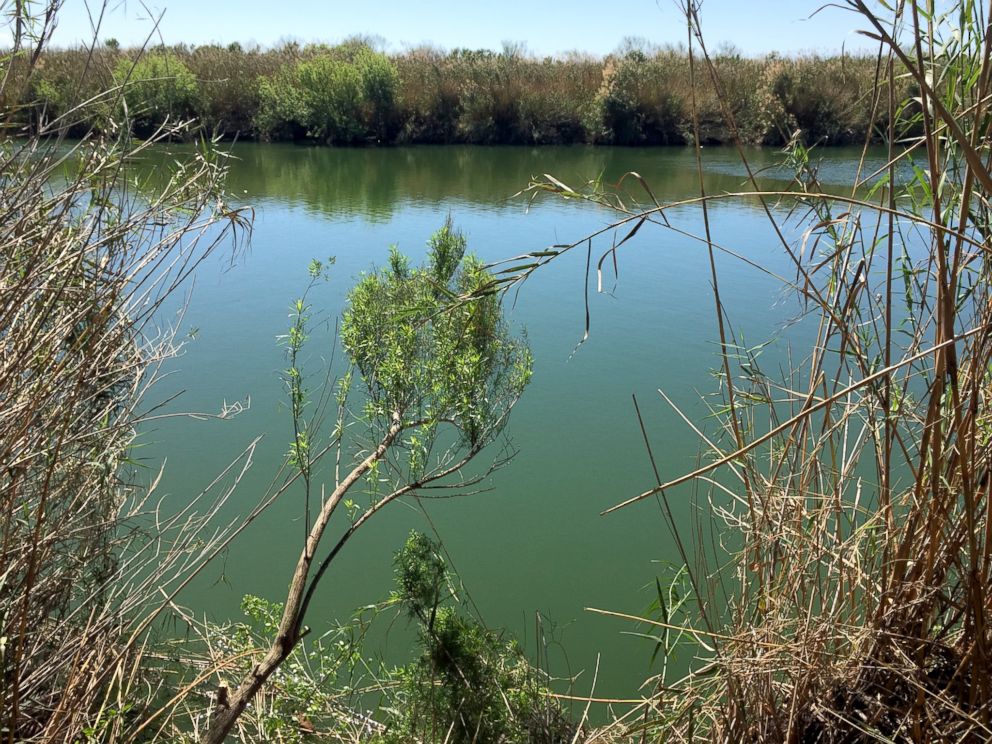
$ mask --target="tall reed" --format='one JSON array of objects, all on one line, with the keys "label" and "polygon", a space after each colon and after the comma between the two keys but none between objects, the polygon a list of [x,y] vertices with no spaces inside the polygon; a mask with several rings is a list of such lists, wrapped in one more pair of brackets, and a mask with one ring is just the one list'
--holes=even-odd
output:
[{"label": "tall reed", "polygon": [[[173,330],[159,327],[154,313],[214,247],[248,226],[243,214],[224,205],[221,187],[224,170],[208,149],[164,175],[157,185],[134,186],[130,163],[155,141],[185,134],[177,125],[159,129],[142,145],[131,140],[126,122],[107,120],[107,136],[89,135],[69,146],[58,137],[92,116],[118,111],[120,88],[99,88],[105,50],[74,51],[72,66],[44,55],[59,3],[55,0],[39,8],[20,3],[2,6],[13,48],[0,60],[0,114],[4,124],[0,147],[0,613],[0,729],[4,741],[76,742],[92,731],[108,742],[125,729],[129,716],[148,698],[150,682],[140,672],[145,632],[176,588],[209,552],[214,539],[199,540],[198,530],[215,512],[207,496],[191,497],[184,507],[163,512],[154,488],[142,488],[128,457],[145,394],[156,378],[158,363],[178,349]],[[74,79],[91,83],[36,114],[31,136],[23,137],[13,87],[33,85],[43,69],[51,80]]]}]

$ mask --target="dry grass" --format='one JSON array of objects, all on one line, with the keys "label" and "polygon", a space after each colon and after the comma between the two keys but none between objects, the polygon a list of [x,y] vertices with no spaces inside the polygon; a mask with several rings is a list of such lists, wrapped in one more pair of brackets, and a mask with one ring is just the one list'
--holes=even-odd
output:
[{"label": "dry grass", "polygon": [[[0,723],[5,741],[82,741],[86,730],[98,732],[101,740],[112,741],[153,691],[139,669],[145,634],[168,596],[210,552],[212,540],[198,541],[197,530],[215,511],[202,495],[165,517],[152,489],[140,489],[127,459],[145,393],[154,382],[158,363],[177,351],[173,330],[155,327],[155,312],[212,249],[247,226],[243,215],[222,205],[220,186],[224,170],[208,151],[164,175],[155,185],[135,186],[129,162],[151,143],[136,145],[125,135],[87,138],[68,147],[44,126],[36,136],[16,139],[18,110],[8,105],[3,111],[6,134],[0,142],[0,459],[0,666]],[[4,58],[4,68],[30,81],[37,70],[58,4],[53,3],[29,17],[21,4],[5,16],[15,49]],[[62,122],[87,118],[86,108],[68,106],[58,114]],[[9,75],[0,84],[0,99],[9,101],[8,88],[18,76]],[[175,127],[159,131],[151,142],[181,133]],[[80,59],[81,70],[99,60]]]}]

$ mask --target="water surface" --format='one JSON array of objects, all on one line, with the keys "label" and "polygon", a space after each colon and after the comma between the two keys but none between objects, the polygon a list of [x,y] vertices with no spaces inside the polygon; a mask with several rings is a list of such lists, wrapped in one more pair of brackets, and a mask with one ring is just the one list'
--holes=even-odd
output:
[{"label": "water surface", "polygon": [[[649,224],[618,252],[619,280],[608,274],[601,295],[590,278],[591,336],[577,351],[584,329],[585,250],[574,250],[537,274],[506,305],[510,321],[528,333],[535,357],[535,376],[507,427],[518,455],[490,481],[486,493],[431,502],[396,504],[357,536],[328,573],[307,622],[317,630],[387,596],[392,586],[392,557],[411,528],[437,532],[486,623],[507,628],[535,651],[535,616],[542,614],[553,673],[580,676],[576,690],[586,692],[599,654],[598,696],[631,696],[650,671],[651,643],[620,632],[632,627],[583,611],[588,606],[638,614],[654,599],[654,580],[680,559],[653,499],[603,518],[600,511],[655,484],[631,400],[637,397],[663,479],[694,467],[702,450],[697,436],[659,396],[659,387],[707,432],[715,428],[701,397],[715,393],[718,358],[709,262],[705,245]],[[693,153],[688,149],[426,147],[359,150],[249,144],[234,146],[229,188],[236,198],[255,207],[257,216],[251,249],[236,262],[219,253],[201,268],[183,323],[196,333],[155,394],[160,399],[185,391],[168,409],[217,412],[223,403],[250,398],[250,410],[229,421],[164,420],[142,432],[144,462],[153,467],[169,456],[161,488],[177,504],[200,490],[258,434],[266,435],[249,474],[224,512],[229,519],[248,512],[271,482],[292,437],[280,372],[286,362],[276,339],[287,328],[289,303],[305,288],[309,260],[336,257],[330,280],[313,291],[314,331],[307,351],[314,388],[324,363],[341,366],[340,351],[333,357],[335,319],[340,316],[346,292],[362,272],[385,263],[391,243],[417,261],[425,255],[425,241],[449,214],[469,238],[470,249],[489,262],[575,240],[608,224],[615,215],[590,205],[546,197],[531,203],[517,193],[546,172],[576,188],[595,178],[609,184],[629,170],[642,174],[659,200],[689,199],[699,193]],[[216,565],[182,597],[184,604],[219,619],[233,618],[245,592],[280,600],[300,549],[302,500],[292,491],[246,531]],[[763,357],[772,368],[786,359],[786,341],[801,344],[809,330],[789,325],[798,308],[776,280],[727,255],[717,254],[722,296],[737,339],[746,346],[777,336]],[[711,210],[714,240],[779,273],[790,274],[786,259],[757,202],[735,199],[718,202]],[[733,149],[705,150],[708,192],[746,190],[745,172]],[[853,179],[859,151],[834,150],[823,153],[820,178],[841,187]],[[750,152],[767,188],[782,188],[789,180],[774,151]],[[409,637],[401,631],[383,632],[375,641],[388,659],[402,660]],[[687,205],[668,215],[677,228],[702,234],[701,210]],[[691,486],[669,493],[677,519],[689,524]],[[593,243],[593,265],[612,238],[606,235]],[[685,656],[672,665],[684,670]]]}]

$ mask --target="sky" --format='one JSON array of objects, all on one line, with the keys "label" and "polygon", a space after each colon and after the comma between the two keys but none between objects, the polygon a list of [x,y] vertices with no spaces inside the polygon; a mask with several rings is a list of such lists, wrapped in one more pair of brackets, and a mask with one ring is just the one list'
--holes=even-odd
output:
[{"label": "sky", "polygon": [[[529,52],[544,56],[573,50],[602,56],[616,49],[626,37],[641,37],[659,45],[685,41],[685,25],[674,0],[568,0],[502,0],[498,2],[469,0],[289,0],[274,3],[267,0],[110,0],[98,36],[103,40],[115,38],[126,46],[142,44],[151,33],[153,42],[200,44],[240,42],[272,46],[282,41],[333,42],[358,34],[381,37],[387,50],[398,51],[427,42],[448,49],[459,47],[500,49],[504,41],[523,42]],[[831,6],[809,19],[828,0],[702,0],[701,23],[709,47],[727,42],[752,56],[769,52],[838,52],[843,45],[848,51],[868,48],[868,42],[854,33],[858,22],[853,14]],[[57,46],[71,46],[91,40],[94,14],[100,7],[99,0],[65,0],[53,40]],[[162,17],[157,32],[152,18]]]}]

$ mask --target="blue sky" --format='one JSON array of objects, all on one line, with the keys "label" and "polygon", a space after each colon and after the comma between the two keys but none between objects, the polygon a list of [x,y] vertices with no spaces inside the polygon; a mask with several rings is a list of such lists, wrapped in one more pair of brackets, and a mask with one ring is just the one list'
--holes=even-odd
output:
[{"label": "blue sky", "polygon": [[[468,0],[296,0],[273,3],[269,0],[146,0],[145,5],[135,0],[111,0],[99,37],[115,37],[125,45],[140,44],[153,30],[151,14],[164,13],[158,32],[166,43],[256,42],[266,47],[285,40],[333,42],[354,34],[372,34],[383,38],[392,51],[427,42],[444,47],[499,48],[503,41],[524,42],[529,50],[542,55],[574,50],[604,55],[616,48],[625,37],[644,37],[655,43],[677,43],[685,39],[685,27],[673,0],[572,0],[568,2],[541,0],[506,0],[483,2]],[[703,0],[702,26],[710,46],[729,41],[747,53],[814,51],[835,52],[844,44],[848,50],[866,48],[867,42],[853,33],[858,24],[854,14],[828,7],[811,20],[807,19],[823,4],[823,0]],[[66,0],[54,39],[57,45],[71,45],[88,39],[92,33],[87,7],[100,7],[97,1]]]}]

